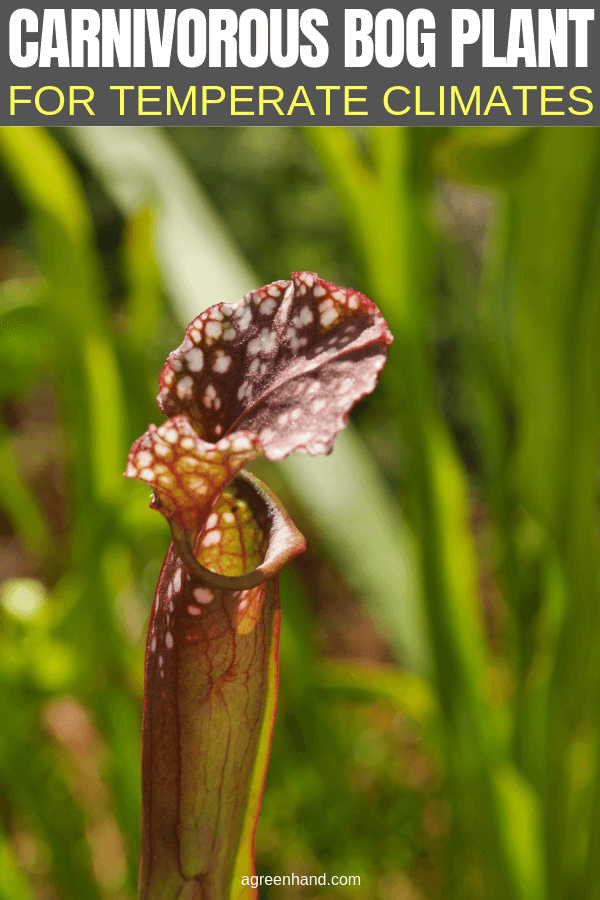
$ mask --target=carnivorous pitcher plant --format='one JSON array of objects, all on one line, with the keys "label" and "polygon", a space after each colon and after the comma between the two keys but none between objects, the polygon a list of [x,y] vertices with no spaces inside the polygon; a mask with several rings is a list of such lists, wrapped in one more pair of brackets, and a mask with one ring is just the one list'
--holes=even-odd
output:
[{"label": "carnivorous pitcher plant", "polygon": [[303,272],[246,294],[237,304],[217,303],[189,324],[182,344],[169,356],[160,377],[159,407],[169,418],[159,427],[151,425],[130,451],[126,474],[152,486],[152,504],[169,522],[173,538],[162,567],[149,622],[146,651],[142,765],[143,811],[139,900],[227,900],[253,897],[254,889],[241,887],[241,876],[254,873],[254,836],[268,759],[277,691],[279,613],[278,572],[305,549],[305,542],[274,495],[243,467],[259,456],[278,461],[301,449],[312,455],[329,453],[354,404],[374,389],[393,337],[377,308],[366,296],[319,279],[314,273]]}]

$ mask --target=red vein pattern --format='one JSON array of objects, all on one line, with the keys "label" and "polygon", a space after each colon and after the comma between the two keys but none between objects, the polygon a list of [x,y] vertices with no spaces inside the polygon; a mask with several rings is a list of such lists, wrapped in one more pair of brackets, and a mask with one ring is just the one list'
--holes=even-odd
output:
[{"label": "red vein pattern", "polygon": [[[171,544],[160,575],[150,621],[146,651],[145,698],[143,730],[143,840],[139,896],[175,900],[185,883],[195,882],[197,899],[224,898],[246,813],[246,803],[267,701],[269,660],[277,648],[279,628],[279,598],[276,578],[248,591],[233,592],[208,589],[187,572]],[[201,562],[235,575],[260,560],[268,537],[242,500],[232,495],[223,495],[211,516],[205,535],[196,552]],[[220,545],[205,538],[216,530],[222,535]]]}]

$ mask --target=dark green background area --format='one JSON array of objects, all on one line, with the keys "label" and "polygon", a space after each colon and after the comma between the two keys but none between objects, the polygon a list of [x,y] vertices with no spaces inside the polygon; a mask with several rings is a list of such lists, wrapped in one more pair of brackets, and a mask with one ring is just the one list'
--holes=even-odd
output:
[{"label": "dark green background area", "polygon": [[14,900],[133,900],[139,845],[139,752],[144,626],[169,532],[143,487],[121,479],[129,446],[160,414],[154,400],[160,368],[191,318],[212,302],[237,300],[247,290],[305,269],[368,294],[380,307],[396,337],[378,389],[357,406],[331,457],[256,466],[308,538],[308,552],[282,575],[281,688],[272,755],[256,846],[259,875],[360,875],[361,887],[264,888],[264,897],[357,897],[373,900],[598,900],[600,896],[600,638],[597,492],[600,365],[600,133],[595,129],[92,129],[0,129],[0,727],[0,899]]}]

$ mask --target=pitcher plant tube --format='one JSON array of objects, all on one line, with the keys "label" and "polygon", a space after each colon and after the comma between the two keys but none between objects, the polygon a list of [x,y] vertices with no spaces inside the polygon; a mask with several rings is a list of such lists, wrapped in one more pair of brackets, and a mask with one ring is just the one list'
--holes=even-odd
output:
[{"label": "pitcher plant tube", "polygon": [[242,886],[242,876],[254,874],[254,837],[268,760],[277,694],[279,617],[278,572],[305,549],[305,541],[273,494],[243,467],[260,456],[277,461],[300,449],[312,455],[329,453],[354,404],[374,389],[393,337],[377,307],[363,294],[333,285],[306,271],[247,294],[237,304],[217,303],[189,324],[182,345],[169,355],[160,377],[159,407],[170,418],[158,427],[151,425],[130,451],[126,474],[152,486],[152,505],[168,520],[173,537],[160,574],[150,618],[146,647],[142,750],[143,805],[139,900],[228,900],[253,897],[256,889]]}]

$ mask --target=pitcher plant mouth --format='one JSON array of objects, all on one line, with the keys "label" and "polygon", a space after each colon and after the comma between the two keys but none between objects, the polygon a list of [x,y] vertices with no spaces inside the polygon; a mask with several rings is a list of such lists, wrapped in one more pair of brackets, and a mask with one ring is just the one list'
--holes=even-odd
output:
[{"label": "pitcher plant mouth", "polygon": [[286,565],[306,549],[306,541],[274,494],[258,478],[246,471],[241,471],[232,479],[239,492],[249,503],[255,513],[257,520],[264,518],[268,537],[268,545],[263,562],[249,572],[235,576],[222,575],[205,567],[197,560],[191,543],[184,533],[180,533],[172,520],[170,524],[175,549],[189,572],[200,582],[211,588],[232,591],[246,590],[259,586],[274,576]]}]

